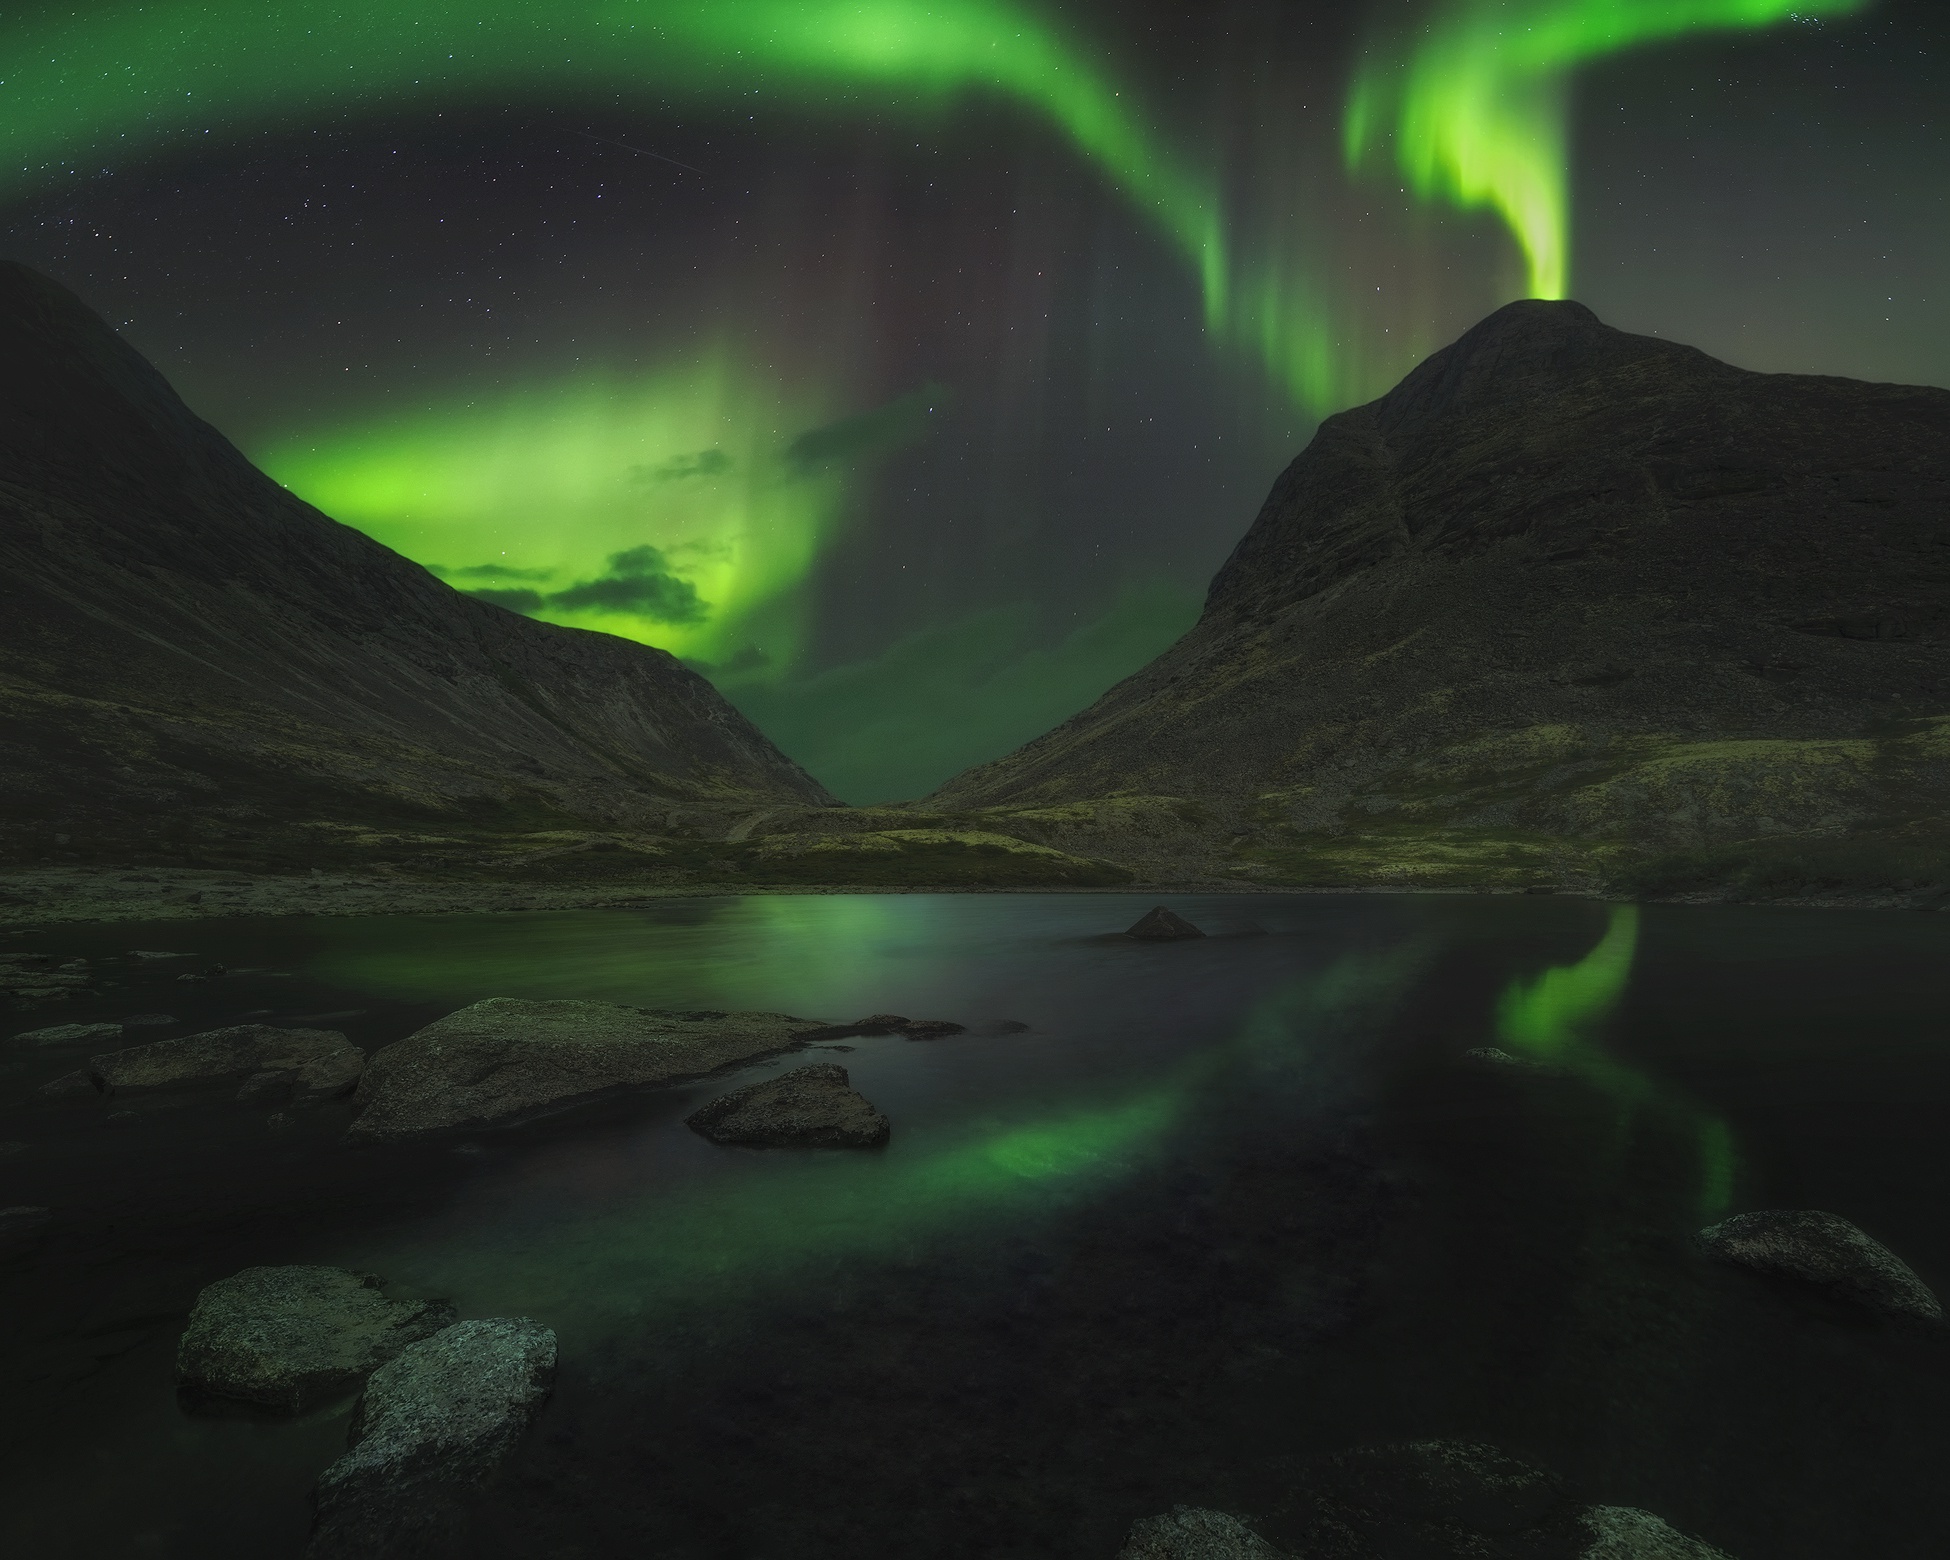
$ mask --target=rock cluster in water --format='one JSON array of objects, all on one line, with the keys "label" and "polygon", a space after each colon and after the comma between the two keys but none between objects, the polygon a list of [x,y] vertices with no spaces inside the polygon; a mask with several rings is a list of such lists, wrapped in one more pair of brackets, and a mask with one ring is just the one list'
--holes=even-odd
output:
[{"label": "rock cluster in water", "polygon": [[695,1077],[794,1049],[816,1025],[811,1021],[773,1012],[662,1011],[598,1002],[495,998],[474,1003],[373,1054],[357,1090],[363,1109],[350,1130],[354,1140],[394,1140],[433,1130],[505,1123],[619,1090]]},{"label": "rock cluster in water", "polygon": [[1156,906],[1125,931],[1124,936],[1145,941],[1186,940],[1205,937],[1206,933],[1165,906]]},{"label": "rock cluster in water", "polygon": [[405,1349],[371,1376],[354,1417],[348,1453],[323,1473],[316,1489],[316,1527],[307,1560],[351,1560],[458,1553],[462,1541],[468,1501],[516,1447],[550,1394],[557,1363],[557,1341],[551,1329],[524,1317],[458,1322]]},{"label": "rock cluster in water", "polygon": [[965,1032],[965,1026],[951,1021],[941,1020],[912,1019],[899,1014],[879,1013],[847,1024],[825,1025],[802,1032],[799,1038],[803,1040],[830,1040],[855,1037],[873,1037],[896,1036],[915,1041],[935,1039]]},{"label": "rock cluster in water", "polygon": [[714,1099],[686,1119],[692,1129],[718,1143],[761,1146],[869,1148],[887,1143],[891,1131],[886,1117],[850,1086],[848,1071],[834,1063],[806,1066]]},{"label": "rock cluster in water", "polygon": [[93,1056],[85,1068],[53,1081],[41,1091],[54,1097],[91,1092],[116,1097],[179,1090],[234,1086],[241,1102],[275,1109],[287,1104],[314,1104],[351,1093],[365,1065],[364,1055],[339,1032],[248,1024],[151,1042]]},{"label": "rock cluster in water", "polygon": [[1895,1319],[1931,1323],[1943,1322],[1943,1310],[1935,1294],[1904,1262],[1849,1221],[1831,1213],[1812,1210],[1768,1210],[1734,1216],[1701,1232],[1701,1246],[1711,1256],[1774,1276],[1812,1285]]},{"label": "rock cluster in water", "polygon": [[329,1266],[255,1266],[207,1286],[198,1296],[177,1352],[177,1384],[193,1395],[249,1403],[268,1410],[294,1414],[348,1392],[403,1349],[454,1323],[455,1309],[445,1300],[390,1300],[382,1296],[383,1278]]}]

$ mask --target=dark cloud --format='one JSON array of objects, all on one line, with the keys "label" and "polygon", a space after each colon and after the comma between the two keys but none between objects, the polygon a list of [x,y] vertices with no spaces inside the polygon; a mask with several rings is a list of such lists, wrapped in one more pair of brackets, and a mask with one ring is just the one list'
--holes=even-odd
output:
[{"label": "dark cloud", "polygon": [[805,476],[830,465],[876,457],[921,440],[929,433],[932,415],[949,404],[950,393],[946,386],[931,382],[880,407],[805,432],[793,441],[783,457],[794,475]]},{"label": "dark cloud", "polygon": [[577,583],[546,597],[548,605],[574,610],[593,609],[629,613],[667,624],[691,624],[705,621],[709,614],[708,604],[700,600],[693,585],[670,572],[666,555],[654,546],[645,545],[611,555],[605,575]]},{"label": "dark cloud", "polygon": [[494,579],[516,581],[545,581],[553,577],[555,571],[551,569],[519,568],[491,562],[457,567],[427,565],[429,571],[443,578]]},{"label": "dark cloud", "polygon": [[533,613],[543,606],[546,598],[539,592],[528,588],[483,588],[464,592],[472,597],[520,613]]},{"label": "dark cloud", "polygon": [[729,471],[734,463],[729,455],[719,449],[708,449],[678,456],[659,465],[637,465],[630,468],[630,479],[640,484],[661,483],[721,475]]}]

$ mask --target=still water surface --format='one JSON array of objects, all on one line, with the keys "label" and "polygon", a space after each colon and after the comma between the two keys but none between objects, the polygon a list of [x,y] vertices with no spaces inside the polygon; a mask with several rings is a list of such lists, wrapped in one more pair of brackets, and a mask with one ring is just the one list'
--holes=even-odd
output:
[{"label": "still water surface", "polygon": [[[0,1519],[23,1555],[277,1557],[303,1549],[309,1484],[342,1447],[349,1404],[291,1423],[185,1414],[169,1385],[174,1342],[198,1287],[251,1262],[321,1262],[384,1273],[396,1295],[448,1295],[466,1316],[533,1315],[557,1330],[564,1363],[556,1397],[477,1529],[479,1555],[778,1560],[861,1554],[1109,1559],[1132,1519],[1184,1502],[1246,1513],[1276,1540],[1295,1531],[1307,1459],[1373,1440],[1450,1436],[1492,1443],[1561,1472],[1587,1500],[1647,1507],[1744,1560],[1943,1554],[1934,1492],[1950,1451],[1950,1357],[1941,1338],[1890,1331],[1817,1300],[1698,1263],[1688,1239],[1703,1222],[1752,1207],[1824,1207],[1861,1223],[1941,1291],[1950,1286],[1948,916],[1623,906],[1547,898],[1181,896],[1170,903],[1214,936],[1154,947],[1111,936],[1146,906],[1127,896],[904,896],[685,899],[631,911],[76,927],[7,942],[98,962],[99,995],[14,1016],[8,1031],[166,1010],[191,1030],[243,1020],[337,1027],[370,1049],[486,995],[781,1011],[832,1021],[883,1010],[969,1023],[973,1033],[927,1043],[871,1038],[508,1130],[386,1150],[341,1148],[344,1112],[277,1129],[241,1107],[53,1108],[33,1089],[87,1053],[9,1045],[0,1054],[4,1196],[57,1210],[47,1248],[4,1273],[5,1400]],[[868,1155],[725,1150],[689,1133],[681,1118],[714,1093],[810,1060],[838,1060],[895,1125],[889,1149]],[[133,948],[192,951],[233,973],[189,984]],[[1471,1061],[1485,1045],[1543,1069]]]}]

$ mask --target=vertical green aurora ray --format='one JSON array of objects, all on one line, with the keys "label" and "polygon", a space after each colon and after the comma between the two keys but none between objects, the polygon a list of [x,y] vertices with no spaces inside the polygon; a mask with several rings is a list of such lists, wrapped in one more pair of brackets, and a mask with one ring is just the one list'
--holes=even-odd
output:
[{"label": "vertical green aurora ray", "polygon": [[1697,32],[1759,29],[1788,19],[1846,16],[1863,10],[1870,0],[1441,0],[1422,28],[1375,39],[1354,76],[1343,120],[1344,155],[1352,171],[1370,167],[1391,144],[1394,165],[1419,200],[1496,211],[1522,248],[1530,296],[1562,298],[1569,288],[1568,139],[1569,73],[1580,64],[1636,46]]},{"label": "vertical green aurora ray", "polygon": [[1584,958],[1571,965],[1550,968],[1532,981],[1514,980],[1501,996],[1496,1013],[1497,1035],[1518,1053],[1576,1076],[1611,1098],[1617,1110],[1617,1131],[1621,1143],[1642,1111],[1652,1110],[1679,1124],[1694,1137],[1700,1164],[1698,1212],[1703,1219],[1720,1215],[1730,1203],[1735,1165],[1735,1149],[1727,1123],[1667,1086],[1611,1057],[1591,1037],[1591,1032],[1613,1011],[1628,985],[1636,952],[1639,918],[1637,906],[1614,906],[1607,933]]}]

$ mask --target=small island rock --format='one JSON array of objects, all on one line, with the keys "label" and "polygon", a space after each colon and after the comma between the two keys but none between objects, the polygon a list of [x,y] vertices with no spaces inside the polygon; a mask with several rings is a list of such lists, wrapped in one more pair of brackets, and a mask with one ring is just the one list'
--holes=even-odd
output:
[{"label": "small island rock", "polygon": [[1205,937],[1205,932],[1164,906],[1156,906],[1122,934],[1133,939],[1148,941],[1185,940]]},{"label": "small island rock", "polygon": [[289,1075],[291,1092],[301,1099],[319,1100],[347,1093],[355,1086],[364,1064],[363,1054],[336,1031],[276,1028],[260,1024],[248,1024],[156,1041],[92,1057],[87,1068],[99,1091],[114,1096],[178,1088],[240,1083],[266,1071]]},{"label": "small island rock", "polygon": [[444,1300],[409,1301],[385,1299],[379,1276],[322,1266],[270,1266],[250,1268],[205,1287],[197,1298],[177,1354],[177,1383],[192,1394],[249,1403],[278,1412],[297,1413],[351,1389],[378,1367],[454,1321],[454,1308]]},{"label": "small island rock", "polygon": [[461,1544],[469,1495],[487,1481],[517,1445],[549,1396],[558,1357],[553,1331],[524,1317],[459,1322],[411,1346],[371,1375],[350,1430],[350,1451],[321,1475],[316,1492],[317,1524],[306,1560],[346,1560],[454,1554]]},{"label": "small island rock", "polygon": [[1905,1263],[1846,1219],[1827,1212],[1811,1210],[1769,1210],[1737,1215],[1702,1231],[1699,1238],[1705,1251],[1715,1258],[1823,1288],[1893,1318],[1940,1324],[1943,1310],[1935,1294]]},{"label": "small island rock", "polygon": [[1283,1552],[1273,1547],[1237,1518],[1221,1512],[1177,1505],[1169,1514],[1139,1520],[1133,1526],[1117,1560],[1288,1560]]},{"label": "small island rock", "polygon": [[598,1002],[495,998],[474,1003],[373,1054],[357,1089],[365,1108],[349,1131],[353,1140],[392,1140],[432,1130],[508,1123],[625,1088],[673,1082],[793,1049],[815,1028],[811,1021],[771,1012],[662,1011]]},{"label": "small island rock", "polygon": [[771,1146],[871,1148],[886,1143],[890,1134],[889,1120],[850,1086],[847,1070],[835,1064],[814,1064],[713,1099],[686,1119],[692,1129],[718,1143]]},{"label": "small island rock", "polygon": [[123,1032],[120,1024],[64,1024],[20,1033],[13,1036],[14,1043],[41,1046],[75,1044],[106,1041],[121,1038]]}]

